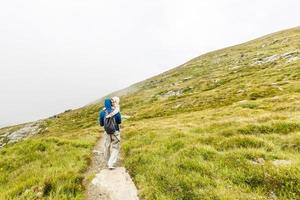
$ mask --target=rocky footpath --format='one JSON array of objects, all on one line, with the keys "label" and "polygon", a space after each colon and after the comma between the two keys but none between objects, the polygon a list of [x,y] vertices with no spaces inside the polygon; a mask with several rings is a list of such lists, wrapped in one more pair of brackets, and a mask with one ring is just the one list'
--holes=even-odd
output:
[{"label": "rocky footpath", "polygon": [[[130,176],[124,167],[117,167],[112,170],[107,169],[106,164],[104,157],[104,141],[102,137],[96,145],[93,151],[93,156],[91,165],[86,173],[86,177],[94,176],[91,182],[86,178],[85,183],[87,186],[87,194],[86,199],[89,200],[138,200],[138,192],[136,187]],[[117,165],[121,165],[118,162]]]}]

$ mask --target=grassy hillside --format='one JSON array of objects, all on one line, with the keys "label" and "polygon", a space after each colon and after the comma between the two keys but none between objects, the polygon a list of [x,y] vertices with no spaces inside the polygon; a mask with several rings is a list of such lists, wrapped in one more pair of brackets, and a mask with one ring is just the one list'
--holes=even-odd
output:
[{"label": "grassy hillside", "polygon": [[[295,28],[266,36],[246,43],[205,54],[167,72],[134,85],[129,88],[115,93],[121,95],[122,114],[130,117],[122,126],[122,146],[123,162],[128,169],[139,189],[141,199],[251,199],[299,199],[300,195],[300,48],[300,28]],[[101,135],[97,123],[98,110],[102,105],[102,101],[77,110],[61,114],[59,118],[47,119],[40,134],[17,144],[9,144],[0,150],[0,199],[19,198],[72,199],[82,199],[84,195],[84,174],[90,161],[92,147]],[[0,128],[0,134],[6,130]]]},{"label": "grassy hillside", "polygon": [[[94,111],[91,112],[87,109],[81,109],[59,115],[59,118],[45,120],[45,124],[40,134],[18,143],[14,144],[9,144],[0,150],[0,199],[41,199],[83,199],[84,195],[84,186],[83,184],[84,174],[89,164],[91,157],[91,150],[100,134],[95,120],[97,113]],[[7,131],[4,129],[0,129],[0,133]]]},{"label": "grassy hillside", "polygon": [[[277,197],[281,199],[300,199],[300,193],[300,95],[300,55],[300,27],[277,33],[240,45],[209,53],[194,59],[179,67],[136,85],[136,91],[122,98],[123,106],[123,112],[132,116],[123,131],[124,135],[123,151],[125,156],[124,163],[131,173],[141,191],[141,196],[146,199],[264,199]],[[293,164],[282,166],[274,166],[275,160],[288,160]],[[257,159],[264,163],[258,163]]]}]

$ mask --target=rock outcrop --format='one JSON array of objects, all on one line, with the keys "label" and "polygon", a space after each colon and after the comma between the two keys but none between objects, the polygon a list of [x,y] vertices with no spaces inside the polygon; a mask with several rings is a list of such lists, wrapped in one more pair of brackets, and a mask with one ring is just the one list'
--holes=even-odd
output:
[{"label": "rock outcrop", "polygon": [[18,142],[23,139],[37,134],[42,130],[41,126],[42,122],[40,121],[35,122],[26,124],[22,127],[17,130],[10,131],[12,130],[8,129],[7,132],[1,135],[0,136],[0,148],[3,147],[8,144]]}]

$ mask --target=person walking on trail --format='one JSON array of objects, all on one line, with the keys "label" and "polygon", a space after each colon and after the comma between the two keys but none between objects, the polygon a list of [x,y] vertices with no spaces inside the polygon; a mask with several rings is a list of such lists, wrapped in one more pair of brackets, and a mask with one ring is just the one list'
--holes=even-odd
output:
[{"label": "person walking on trail", "polygon": [[121,124],[121,115],[119,111],[120,109],[118,104],[119,102],[119,98],[117,97],[112,98],[114,99],[105,99],[104,104],[104,108],[99,114],[99,122],[101,127],[104,127],[105,144],[104,145],[104,155],[107,162],[107,165],[109,169],[114,169],[119,156],[120,146],[121,137],[120,136],[120,128],[119,124]]}]

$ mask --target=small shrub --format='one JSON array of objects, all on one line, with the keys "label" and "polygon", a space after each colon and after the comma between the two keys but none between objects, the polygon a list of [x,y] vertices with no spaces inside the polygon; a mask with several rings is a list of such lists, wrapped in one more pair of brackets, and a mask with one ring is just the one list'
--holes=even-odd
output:
[{"label": "small shrub", "polygon": [[54,189],[54,185],[52,181],[48,180],[47,179],[44,183],[43,190],[43,196],[49,196],[52,190],[53,192]]},{"label": "small shrub", "polygon": [[254,136],[232,136],[234,137],[227,138],[219,143],[217,149],[222,150],[224,150],[236,148],[262,148],[264,147],[268,149],[272,148],[272,146],[266,143],[261,139],[258,138]]},{"label": "small shrub", "polygon": [[264,97],[262,94],[255,92],[249,94],[249,99],[252,100],[256,100],[256,99]]},{"label": "small shrub", "polygon": [[46,145],[43,143],[38,143],[35,145],[35,149],[38,151],[39,151],[43,152],[46,151]]},{"label": "small shrub", "polygon": [[264,134],[277,133],[286,134],[300,130],[300,124],[292,122],[277,122],[267,125],[266,124],[260,125],[253,125],[255,124],[248,125],[242,128],[240,128],[238,129],[238,133],[245,134]]},{"label": "small shrub", "polygon": [[258,108],[258,105],[254,103],[244,103],[239,105],[241,106],[239,107],[252,109]]}]

